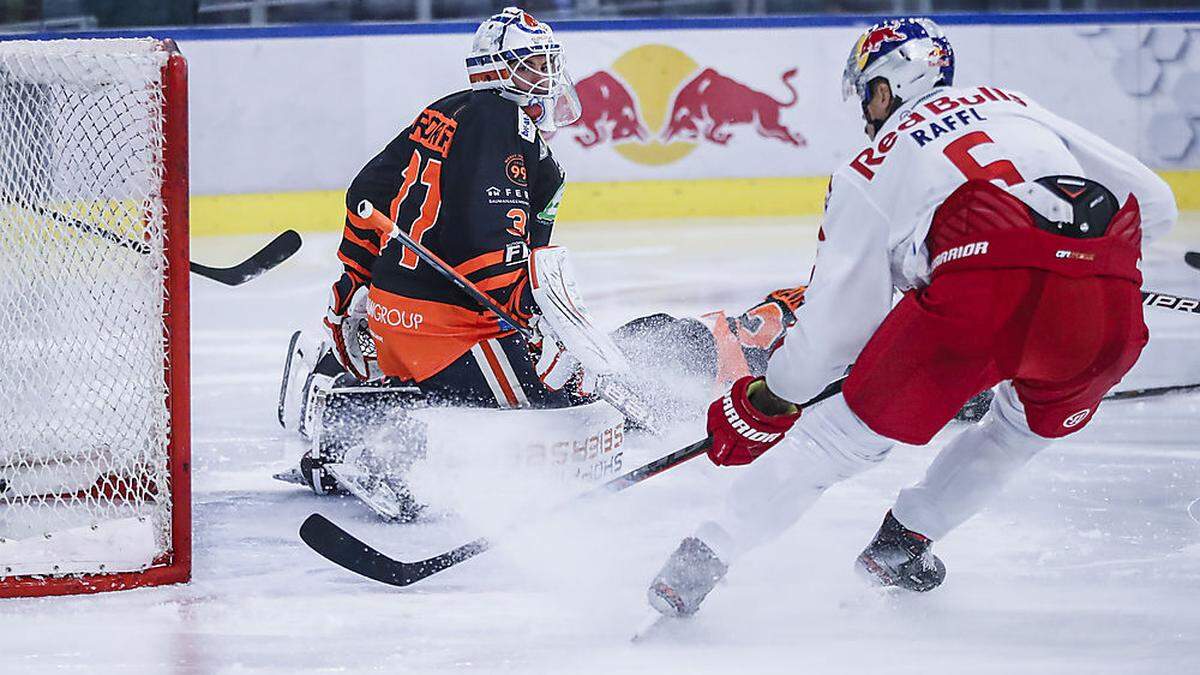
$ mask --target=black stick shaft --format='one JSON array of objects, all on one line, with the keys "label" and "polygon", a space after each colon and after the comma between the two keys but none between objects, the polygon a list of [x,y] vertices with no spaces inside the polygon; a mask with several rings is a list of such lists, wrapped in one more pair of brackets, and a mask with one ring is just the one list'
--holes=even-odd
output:
[{"label": "black stick shaft", "polygon": [[1155,307],[1176,310],[1196,314],[1200,314],[1200,300],[1184,296],[1179,296],[1152,291],[1142,290],[1143,305],[1147,307]]},{"label": "black stick shaft", "polygon": [[[213,267],[194,262],[189,263],[190,272],[232,286],[240,285],[277,266],[296,252],[301,246],[300,235],[293,230],[286,230],[249,258],[233,266],[225,268]],[[110,230],[98,224],[86,222],[36,204],[28,204],[23,207],[61,224],[98,237],[119,247],[132,250],[142,255],[148,255],[153,252],[149,243]]]},{"label": "black stick shaft", "polygon": [[[711,436],[691,444],[615,478],[585,493],[585,497],[603,493],[618,492],[705,453],[711,445]],[[845,379],[844,377],[827,386],[822,392],[799,406],[802,410],[840,393]]]},{"label": "black stick shaft", "polygon": [[[388,221],[392,226],[390,236],[397,239],[420,259],[474,300],[493,313],[523,335],[529,337],[533,331],[524,327],[508,312],[490,297],[476,288],[474,284],[431,251],[415,240],[401,229]],[[359,216],[369,220],[374,212],[385,218],[382,213],[377,212],[369,201],[363,199],[358,208]]]}]

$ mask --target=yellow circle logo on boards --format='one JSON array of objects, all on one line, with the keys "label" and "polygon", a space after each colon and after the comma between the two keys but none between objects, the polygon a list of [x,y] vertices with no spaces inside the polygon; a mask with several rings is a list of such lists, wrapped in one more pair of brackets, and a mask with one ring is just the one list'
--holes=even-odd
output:
[{"label": "yellow circle logo on boards", "polygon": [[803,135],[791,131],[780,119],[782,110],[796,105],[798,93],[790,81],[796,74],[796,69],[787,70],[781,78],[790,95],[788,101],[780,101],[710,67],[703,67],[684,52],[668,45],[648,44],[627,51],[614,61],[610,70],[600,70],[580,80],[576,86],[582,108],[581,118],[565,129],[586,150],[610,143],[618,154],[635,163],[653,166],[669,164],[686,157],[702,142],[725,146],[735,138],[735,126],[751,125],[759,136],[780,141],[798,148],[806,145]]}]

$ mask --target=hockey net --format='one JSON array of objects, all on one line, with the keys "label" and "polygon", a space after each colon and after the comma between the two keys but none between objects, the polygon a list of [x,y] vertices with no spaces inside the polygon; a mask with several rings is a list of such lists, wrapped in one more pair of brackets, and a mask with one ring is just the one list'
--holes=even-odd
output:
[{"label": "hockey net", "polygon": [[190,576],[188,374],[186,65],[173,44],[149,39],[0,41],[0,597],[100,591],[186,580]]}]

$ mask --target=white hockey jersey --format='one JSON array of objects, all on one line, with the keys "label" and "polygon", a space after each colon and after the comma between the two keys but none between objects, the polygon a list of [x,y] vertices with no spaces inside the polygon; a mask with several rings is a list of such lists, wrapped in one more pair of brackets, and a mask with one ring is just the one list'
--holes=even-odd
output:
[{"label": "white hockey jersey", "polygon": [[990,86],[963,88],[940,87],[902,106],[882,127],[873,142],[836,171],[830,181],[816,261],[804,304],[796,313],[798,320],[768,364],[767,384],[774,393],[792,402],[807,401],[845,373],[893,306],[893,290],[917,288],[929,283],[929,257],[924,243],[935,209],[967,179],[987,179],[1004,188],[1054,174],[1087,177],[1109,188],[1122,205],[1130,194],[1136,195],[1141,211],[1144,244],[1168,231],[1178,216],[1173,194],[1164,181],[1135,158],[1092,133],[1045,110],[1024,94]]}]

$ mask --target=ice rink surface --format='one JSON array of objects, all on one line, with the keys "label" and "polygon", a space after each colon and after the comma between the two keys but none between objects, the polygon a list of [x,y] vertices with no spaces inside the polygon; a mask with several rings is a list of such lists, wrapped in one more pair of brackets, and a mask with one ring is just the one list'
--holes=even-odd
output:
[{"label": "ice rink surface", "polygon": [[[644,588],[669,552],[714,507],[737,469],[717,469],[701,459],[606,500],[544,513],[558,501],[554,485],[513,494],[502,474],[445,477],[464,499],[460,516],[411,525],[385,525],[352,499],[324,498],[272,480],[271,473],[293,466],[303,445],[274,420],[279,376],[288,336],[296,327],[316,328],[337,269],[334,235],[310,235],[298,257],[262,278],[235,290],[192,277],[192,368],[195,567],[191,585],[94,596],[0,602],[0,672],[163,673],[321,672],[692,673],[1200,673],[1200,524],[1188,517],[1187,506],[1200,496],[1200,393],[1105,404],[1088,430],[1043,452],[987,510],[936,545],[950,572],[944,587],[926,595],[890,595],[864,589],[852,572],[852,560],[869,540],[899,488],[916,480],[955,427],[925,448],[899,446],[882,466],[835,488],[784,538],[739,560],[696,618],[668,626],[640,645],[628,639],[645,614]],[[769,290],[806,280],[816,237],[815,219],[561,225],[555,238],[573,249],[584,295],[604,327],[659,310],[690,316],[719,307],[739,312]],[[503,537],[497,550],[406,590],[393,589],[337,569],[306,548],[296,535],[301,520],[317,509],[388,553],[405,558],[423,558],[519,519],[528,525]],[[1146,312],[1153,336],[1143,362],[1121,388],[1200,382],[1200,317],[1150,309]],[[1183,266],[1182,251],[1200,248],[1200,219],[1192,217],[1146,260],[1147,288],[1200,296],[1200,273]],[[255,250],[266,237],[196,240],[191,258],[214,266],[231,263]],[[662,454],[702,433],[694,427],[642,450]],[[484,442],[465,450],[488,456]]]}]

